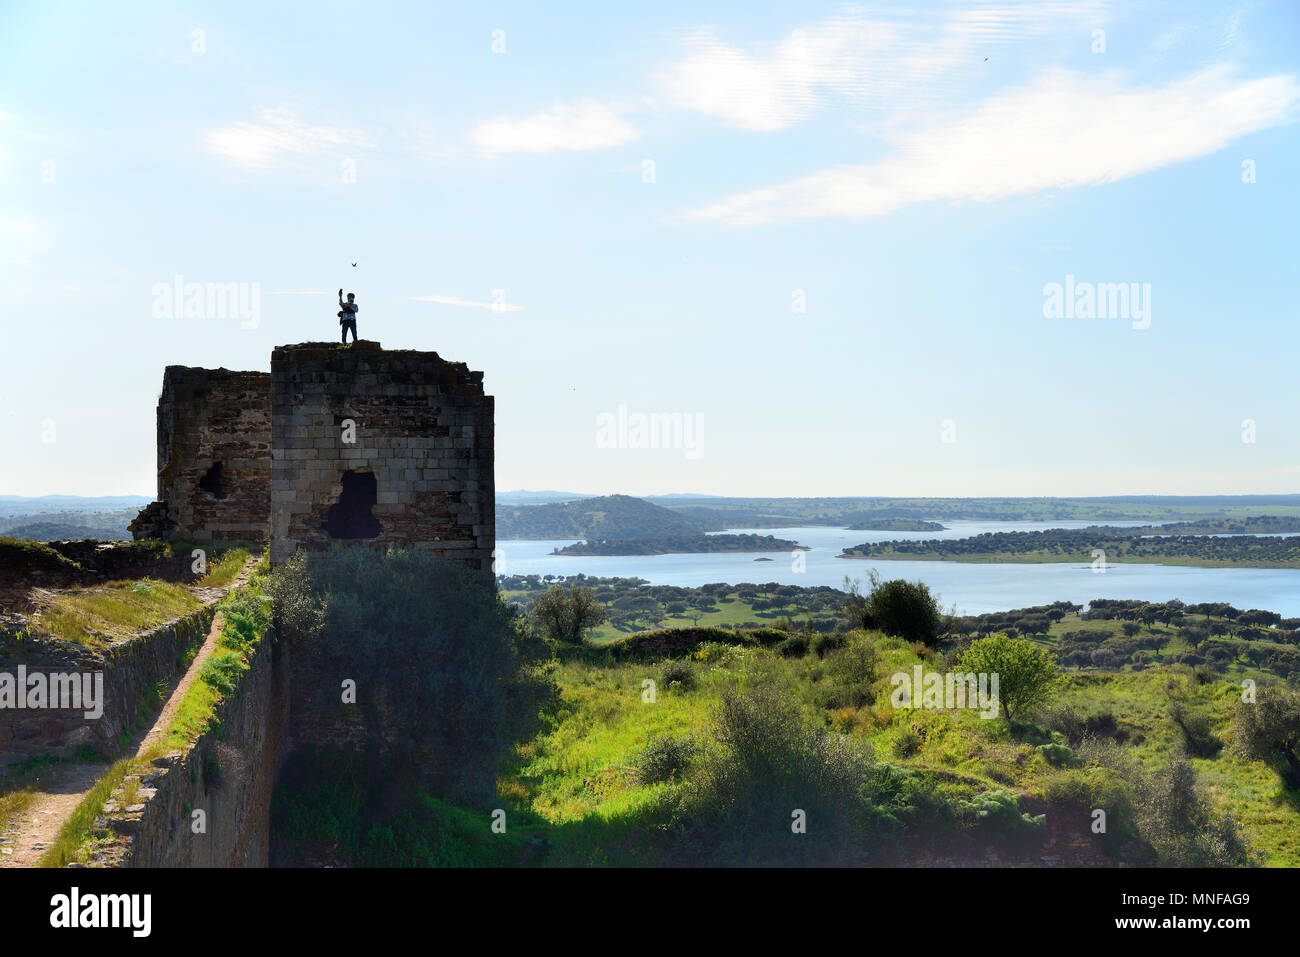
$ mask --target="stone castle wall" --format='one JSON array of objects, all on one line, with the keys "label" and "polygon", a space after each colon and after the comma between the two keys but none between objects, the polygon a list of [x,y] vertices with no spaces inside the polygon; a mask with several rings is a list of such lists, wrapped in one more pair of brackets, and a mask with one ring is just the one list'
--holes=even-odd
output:
[{"label": "stone castle wall", "polygon": [[272,354],[271,562],[283,562],[299,548],[323,549],[336,542],[361,543],[380,548],[395,544],[428,548],[443,556],[489,570],[495,545],[494,484],[494,399],[484,394],[481,373],[442,359],[434,352],[382,350],[377,343],[363,341],[343,350],[335,344],[310,343],[277,347]]},{"label": "stone castle wall", "polygon": [[85,745],[104,758],[115,754],[124,735],[131,733],[140,721],[140,708],[160,686],[170,688],[186,668],[186,654],[200,646],[213,619],[214,605],[207,605],[174,621],[102,649],[91,649],[39,634],[25,636],[22,641],[5,640],[5,623],[0,620],[0,672],[16,682],[20,677],[41,673],[49,676],[102,675],[102,716],[88,719],[84,708],[64,709],[45,707],[29,710],[8,707],[0,708],[0,767],[37,754],[69,756]]},{"label": "stone castle wall", "polygon": [[183,538],[195,540],[266,540],[270,517],[271,417],[270,375],[263,373],[170,366],[165,369],[163,389],[157,408],[158,500],[140,514],[130,528],[136,538]]},{"label": "stone castle wall", "polygon": [[[271,797],[285,753],[290,674],[285,645],[263,638],[236,690],[218,705],[213,725],[183,752],[173,752],[154,761],[154,770],[141,777],[129,804],[120,788],[105,806],[104,826],[116,839],[100,847],[97,864],[122,867],[266,867],[268,862]],[[204,828],[197,833],[193,822],[198,809],[204,814]]]}]

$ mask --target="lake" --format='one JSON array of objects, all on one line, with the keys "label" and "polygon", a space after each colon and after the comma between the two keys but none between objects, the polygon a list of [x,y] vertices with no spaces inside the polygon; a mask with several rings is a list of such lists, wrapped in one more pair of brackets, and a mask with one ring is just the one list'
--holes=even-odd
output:
[{"label": "lake", "polygon": [[[868,532],[821,526],[727,530],[793,540],[808,547],[801,570],[790,552],[679,554],[640,556],[557,556],[549,553],[574,541],[499,541],[498,573],[513,575],[545,574],[643,578],[653,583],[692,587],[708,583],[772,582],[797,585],[842,587],[845,575],[865,580],[873,566],[885,578],[921,579],[937,593],[945,609],[955,604],[960,614],[979,614],[1066,600],[1083,604],[1095,598],[1165,601],[1176,598],[1188,603],[1223,600],[1239,608],[1260,608],[1300,618],[1300,569],[1211,568],[1112,563],[1100,574],[1087,563],[1021,564],[981,564],[952,562],[852,560],[835,558],[845,547],[875,541],[964,538],[986,532],[1088,527],[1089,521],[1026,522],[948,521],[944,532]],[[1113,522],[1105,524],[1135,526],[1143,522]]]}]

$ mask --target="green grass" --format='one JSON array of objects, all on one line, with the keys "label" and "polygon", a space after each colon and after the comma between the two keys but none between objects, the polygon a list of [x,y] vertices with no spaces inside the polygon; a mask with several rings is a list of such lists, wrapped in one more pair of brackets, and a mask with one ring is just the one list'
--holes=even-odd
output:
[{"label": "green grass", "polygon": [[[62,867],[73,861],[87,861],[98,843],[111,837],[94,834],[94,823],[105,803],[129,775],[147,773],[154,759],[174,750],[186,750],[212,726],[218,707],[227,696],[236,690],[239,677],[248,670],[259,643],[270,631],[269,604],[262,590],[263,575],[255,574],[248,584],[227,596],[218,606],[225,622],[215,650],[178,704],[176,713],[165,734],[142,753],[121,759],[95,785],[80,804],[40,862],[41,867]],[[130,803],[135,793],[132,785],[123,802]]]},{"label": "green grass", "polygon": [[105,775],[93,786],[62,828],[52,844],[41,857],[38,866],[52,868],[64,867],[75,861],[85,861],[91,855],[91,845],[97,840],[92,835],[96,818],[102,813],[103,806],[123,781],[138,766],[134,758],[124,758],[115,763]]},{"label": "green grass", "polygon": [[[427,796],[410,797],[388,844],[370,840],[364,788],[355,775],[342,779],[325,772],[288,794],[278,795],[276,838],[301,847],[331,847],[347,863],[587,866],[661,865],[678,861],[697,757],[689,757],[682,773],[662,778],[638,774],[643,752],[659,739],[690,739],[682,754],[707,754],[717,746],[710,733],[725,692],[775,681],[826,729],[851,737],[869,749],[885,772],[919,782],[917,794],[930,795],[902,816],[904,839],[941,842],[970,837],[972,809],[986,807],[998,793],[1021,799],[1077,794],[1112,796],[1128,786],[1112,772],[1080,762],[1064,735],[1039,726],[981,719],[976,713],[893,708],[890,676],[920,664],[928,670],[946,670],[942,658],[926,648],[876,634],[855,634],[847,647],[869,650],[875,657],[874,677],[844,679],[845,649],[788,659],[763,646],[710,643],[685,660],[692,674],[685,687],[665,687],[664,662],[615,660],[604,644],[565,650],[553,668],[560,696],[542,712],[542,730],[518,746],[498,777],[498,798],[510,822],[509,836],[490,834],[486,810],[452,807]],[[1264,864],[1300,867],[1300,797],[1283,789],[1276,774],[1260,762],[1239,759],[1231,750],[1232,717],[1239,688],[1229,677],[1199,683],[1181,666],[1112,673],[1072,671],[1056,705],[1069,705],[1083,715],[1109,715],[1127,750],[1150,772],[1164,766],[1180,747],[1181,735],[1166,713],[1172,696],[1210,713],[1212,732],[1226,745],[1213,757],[1193,760],[1199,784],[1216,810],[1231,811]],[[423,813],[447,831],[436,839],[418,820]],[[1066,622],[1064,631],[1093,625],[1116,632],[1119,624]],[[655,702],[644,701],[646,678],[657,682]],[[963,846],[978,855],[987,835]]]},{"label": "green grass", "polygon": [[[192,587],[148,579],[136,581],[117,581],[94,587],[69,589],[56,594],[47,607],[32,619],[34,630],[92,648],[97,648],[173,621],[200,608],[203,602],[193,594]],[[234,579],[249,559],[250,553],[245,547],[230,547],[221,552],[218,558],[209,563],[207,574],[194,585],[201,587],[224,587]]]},{"label": "green grass", "polygon": [[222,552],[218,558],[208,563],[207,574],[194,584],[201,587],[226,587],[241,571],[251,554],[248,548],[242,547],[234,547]]},{"label": "green grass", "polygon": [[[892,708],[888,676],[920,663],[929,670],[943,668],[927,651],[876,635],[872,640],[879,656],[877,679],[871,685],[874,701],[854,706],[830,700],[820,691],[831,678],[826,662],[813,657],[785,660],[762,648],[714,648],[708,661],[693,660],[696,689],[668,694],[660,683],[656,704],[642,703],[642,680],[660,680],[660,664],[568,661],[556,669],[562,697],[547,714],[547,728],[517,749],[515,761],[500,780],[500,794],[520,814],[535,817],[552,846],[548,864],[655,863],[653,833],[669,825],[671,797],[683,786],[675,782],[640,785],[634,772],[639,754],[656,736],[692,737],[706,746],[710,719],[725,688],[743,685],[769,669],[792,679],[803,704],[833,729],[867,742],[877,757],[936,782],[936,792],[954,806],[1000,788],[1021,795],[1041,795],[1066,771],[1053,765],[1041,745],[1065,739],[1044,729],[979,718],[975,713]],[[1239,688],[1224,679],[1200,686],[1174,669],[1152,668],[1141,672],[1073,674],[1059,701],[1089,712],[1110,711],[1129,737],[1126,744],[1150,770],[1166,762],[1179,744],[1180,736],[1165,714],[1172,682],[1212,711],[1216,736],[1230,744],[1232,708]],[[1261,763],[1237,758],[1226,745],[1216,757],[1192,762],[1215,807],[1234,813],[1245,835],[1269,866],[1300,866],[1300,800],[1283,789],[1276,774]]]},{"label": "green grass", "polygon": [[10,822],[29,807],[35,797],[36,793],[30,785],[25,785],[0,794],[0,831],[3,831]]},{"label": "green grass", "polygon": [[507,817],[505,833],[491,831],[489,810],[464,808],[422,793],[409,794],[404,809],[382,821],[370,815],[362,761],[356,753],[315,749],[299,752],[287,762],[272,808],[276,857],[341,860],[358,867],[447,867],[502,866],[525,862],[533,850],[522,840],[528,833],[516,829]]},{"label": "green grass", "polygon": [[1179,746],[1179,734],[1165,715],[1172,682],[1176,691],[1209,708],[1214,735],[1226,746],[1213,758],[1195,758],[1192,762],[1200,781],[1208,790],[1216,808],[1230,811],[1240,820],[1244,834],[1269,866],[1300,867],[1300,794],[1285,788],[1277,774],[1263,763],[1240,758],[1232,752],[1232,715],[1241,690],[1239,685],[1225,678],[1200,686],[1179,672],[1163,669],[1149,669],[1138,673],[1074,675],[1061,701],[1092,712],[1111,712],[1130,734],[1131,747],[1144,766],[1150,768],[1166,760]]},{"label": "green grass", "polygon": [[80,588],[59,592],[41,612],[32,618],[34,630],[89,647],[99,647],[175,620],[201,607],[202,602],[183,586],[147,579],[139,581],[118,581],[91,588]]},{"label": "green grass", "polygon": [[[700,613],[698,620],[698,627],[740,626],[747,622],[774,623],[789,616],[799,627],[808,614],[796,604],[780,609],[754,610],[751,603],[740,599],[734,593],[713,603],[716,610]],[[666,615],[648,624],[643,619],[636,626],[618,627],[608,621],[586,632],[586,640],[593,644],[602,645],[641,631],[668,628],[697,627],[696,615],[691,612],[678,615]],[[500,592],[505,601],[536,597],[536,592],[504,591]]]}]

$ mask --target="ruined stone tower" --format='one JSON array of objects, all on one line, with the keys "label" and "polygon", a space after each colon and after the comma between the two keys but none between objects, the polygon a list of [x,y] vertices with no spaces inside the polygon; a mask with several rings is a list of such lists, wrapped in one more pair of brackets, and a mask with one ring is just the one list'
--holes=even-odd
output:
[{"label": "ruined stone tower", "polygon": [[135,538],[185,538],[195,540],[265,540],[269,523],[271,483],[270,376],[266,373],[170,366],[165,369],[162,393],[157,408],[157,501],[143,510],[130,527]]},{"label": "ruined stone tower", "polygon": [[416,546],[490,570],[494,546],[494,402],[483,390],[483,374],[429,352],[383,350],[377,342],[361,341],[345,349],[332,342],[278,346],[272,353],[271,373],[168,367],[158,408],[158,500],[143,510],[131,526],[135,538],[243,539],[270,542],[270,561],[279,564],[300,548],[323,549],[335,544]]},{"label": "ruined stone tower", "polygon": [[433,352],[383,351],[377,343],[362,341],[344,350],[334,344],[312,343],[277,347],[271,356],[272,432],[271,562],[285,561],[299,547],[324,548],[334,541],[418,546],[490,570],[494,545],[493,397],[484,395],[481,372],[472,372],[462,363],[449,363]]}]

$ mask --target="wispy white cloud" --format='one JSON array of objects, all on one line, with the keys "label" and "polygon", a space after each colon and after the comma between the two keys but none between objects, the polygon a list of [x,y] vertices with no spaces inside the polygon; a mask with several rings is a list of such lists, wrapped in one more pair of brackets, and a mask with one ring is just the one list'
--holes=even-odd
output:
[{"label": "wispy white cloud", "polygon": [[446,305],[483,309],[495,312],[514,312],[519,311],[523,308],[516,304],[503,301],[495,302],[483,302],[466,300],[456,297],[440,295],[406,297],[408,301],[428,302]]},{"label": "wispy white cloud", "polygon": [[330,296],[336,294],[328,291],[308,290],[285,290],[281,291],[269,291],[268,294],[273,295],[290,295],[313,296]]},{"label": "wispy white cloud", "polygon": [[739,194],[689,213],[689,218],[741,225],[797,218],[879,216],[922,201],[989,201],[1052,189],[1066,189],[1112,182],[1217,151],[1240,136],[1294,120],[1300,92],[1295,76],[1285,75],[1249,80],[1238,79],[1231,68],[1222,64],[1158,88],[1127,88],[1119,79],[1053,70],[1028,85],[982,103],[970,112],[890,134],[893,153],[874,163],[831,167],[799,180]]},{"label": "wispy white cloud", "polygon": [[985,69],[984,57],[1017,42],[1073,30],[1083,43],[1088,29],[1106,18],[1107,0],[1032,4],[982,3],[945,11],[871,14],[852,12],[796,30],[777,43],[747,50],[720,40],[711,31],[684,38],[684,55],[656,75],[660,90],[668,105],[720,118],[728,126],[752,131],[771,132],[787,129],[807,116],[830,96],[848,96],[871,108],[891,110],[932,105],[950,93],[963,93],[979,75],[970,71]]},{"label": "wispy white cloud", "polygon": [[470,139],[480,153],[488,156],[509,153],[545,153],[557,151],[585,151],[619,146],[637,139],[640,132],[623,118],[614,106],[592,99],[585,99],[577,102],[557,104],[546,110],[521,118],[500,117],[480,123],[470,132]]},{"label": "wispy white cloud", "polygon": [[258,170],[265,170],[313,159],[342,157],[352,150],[373,148],[376,144],[371,135],[359,129],[308,124],[300,120],[290,107],[259,109],[256,122],[244,122],[210,131],[205,138],[205,147],[211,153],[243,167]]}]

